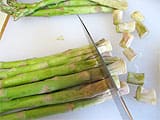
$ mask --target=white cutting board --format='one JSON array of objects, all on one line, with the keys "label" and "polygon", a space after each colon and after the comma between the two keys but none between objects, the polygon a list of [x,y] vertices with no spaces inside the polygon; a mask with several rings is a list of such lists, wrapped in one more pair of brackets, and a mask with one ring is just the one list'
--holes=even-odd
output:
[{"label": "white cutting board", "polygon": [[[62,51],[71,47],[77,47],[82,45],[86,43],[86,39],[81,25],[78,20],[76,16],[59,16],[61,17],[43,18],[24,18],[20,20],[15,22],[11,18],[6,30],[2,39],[0,42],[0,61],[5,61],[36,57],[43,56],[51,54]],[[160,14],[158,13],[160,10],[160,0],[129,0],[129,9],[125,13],[125,20],[129,20],[129,13],[135,10],[140,10],[144,14],[146,18],[145,23],[148,27],[150,31],[150,35],[145,38],[141,40],[136,37],[131,47],[138,53],[137,59],[133,62],[128,62],[128,71],[139,72],[143,72],[146,74],[145,87],[150,88],[156,88],[157,92],[160,85],[160,81],[158,69],[158,66],[160,59],[158,61],[158,55],[160,52]],[[119,46],[118,45],[122,34],[117,34],[114,27],[112,23],[112,16],[109,14],[97,14],[93,15],[83,15],[84,22],[85,22],[93,36],[96,41],[102,38],[106,38],[112,41],[113,48],[113,55],[123,57],[127,61],[123,55]],[[103,103],[99,105],[93,106],[73,112],[52,116],[47,117],[40,120],[89,120],[121,120],[119,113],[113,101],[111,99],[110,101]],[[137,102],[134,98],[134,93],[132,89],[131,94],[125,97],[126,102],[135,120],[160,120],[160,107]],[[61,34],[64,38],[64,40],[56,40]],[[123,76],[122,79],[126,79]]]}]

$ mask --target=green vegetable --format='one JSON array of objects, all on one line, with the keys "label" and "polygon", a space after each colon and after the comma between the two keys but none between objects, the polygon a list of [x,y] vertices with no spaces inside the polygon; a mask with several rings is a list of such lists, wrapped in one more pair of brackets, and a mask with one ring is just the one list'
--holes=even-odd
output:
[{"label": "green vegetable", "polygon": [[82,100],[76,101],[71,102],[62,104],[55,105],[42,107],[30,110],[28,110],[20,112],[10,114],[2,116],[0,116],[0,120],[23,120],[36,119],[50,115],[52,115],[66,112],[71,111],[73,111],[77,109],[82,108],[87,106],[96,104],[104,102],[106,99],[110,99],[112,97],[110,96],[99,96],[94,98]]},{"label": "green vegetable", "polygon": [[47,93],[63,89],[86,83],[99,80],[104,78],[103,77],[102,70],[99,68],[96,68],[92,69],[78,73],[75,73],[70,75],[62,76],[58,76],[50,79],[46,79],[46,80],[29,84],[19,86],[8,88],[6,88],[0,89],[0,93],[1,93],[0,97],[0,101],[12,100],[13,99],[28,96],[34,95]]},{"label": "green vegetable", "polygon": [[68,56],[60,57],[62,58],[53,59],[39,63],[25,66],[14,68],[10,69],[7,71],[0,71],[0,79],[4,79],[15,76],[16,75],[20,74],[34,71],[43,69],[51,67],[55,67],[61,65],[72,63],[82,61],[84,61],[94,56],[96,54],[92,53],[87,53],[89,54],[85,54],[83,55],[82,53],[82,55],[71,58],[70,57],[74,54]]},{"label": "green vegetable", "polygon": [[[128,4],[126,0],[105,0],[83,0],[79,1],[73,0],[68,1],[60,0],[41,0],[41,1],[30,4],[26,3],[20,3],[13,0],[9,0],[7,5],[2,2],[4,1],[0,1],[0,10],[9,14],[13,16],[15,20],[25,16],[47,16],[64,15],[81,14],[85,14],[103,12],[112,12],[114,8],[115,9],[119,9],[124,10],[128,8]],[[88,6],[88,10],[87,8]]]},{"label": "green vegetable", "polygon": [[144,84],[144,80],[145,76],[144,73],[138,73],[128,72],[127,82],[132,84],[139,85],[143,85]]},{"label": "green vegetable", "polygon": [[64,103],[77,100],[82,99],[90,98],[98,94],[105,92],[108,88],[106,81],[107,80],[104,80],[93,83],[87,85],[83,85],[73,88],[69,88],[71,89],[64,90],[57,92],[47,94],[32,96],[22,98],[13,100],[12,101],[4,102],[0,102],[0,112],[4,112],[16,109],[25,108],[33,108],[47,105],[58,104]]},{"label": "green vegetable", "polygon": [[38,81],[52,77],[57,76],[70,74],[83,71],[89,69],[93,68],[98,66],[98,63],[96,59],[91,59],[91,60],[75,62],[75,63],[66,64],[64,65],[55,67],[47,68],[40,70],[35,71],[21,74],[13,77],[4,79],[0,81],[0,88],[11,87],[24,84],[30,83]]},{"label": "green vegetable", "polygon": [[[21,60],[8,62],[0,62],[0,68],[14,68],[30,65],[37,64],[38,66],[38,63],[42,63],[42,65],[44,61],[51,61],[49,62],[53,65],[51,66],[56,66],[61,65],[68,62],[70,59],[71,58],[72,58],[83,55],[93,52],[95,52],[91,49],[92,47],[88,45],[87,45],[79,48],[70,49],[61,53],[56,54],[48,56],[37,58],[29,59],[25,60]],[[104,50],[107,50],[100,53],[102,54],[104,52],[108,52],[112,51],[111,43],[107,40],[103,39],[95,43],[99,46],[98,47],[104,46],[103,47],[107,48]]]},{"label": "green vegetable", "polygon": [[68,7],[61,7],[53,9],[46,9],[38,10],[38,11],[33,13],[31,16],[43,16],[47,17],[52,16],[67,15],[81,14],[85,14],[98,13],[102,12],[105,13],[110,13],[114,10],[112,8],[108,7],[106,7],[97,5],[95,6],[84,6]]},{"label": "green vegetable", "polygon": [[127,0],[90,0],[102,5],[107,6],[118,9],[123,10],[127,9],[128,7],[128,5]]}]

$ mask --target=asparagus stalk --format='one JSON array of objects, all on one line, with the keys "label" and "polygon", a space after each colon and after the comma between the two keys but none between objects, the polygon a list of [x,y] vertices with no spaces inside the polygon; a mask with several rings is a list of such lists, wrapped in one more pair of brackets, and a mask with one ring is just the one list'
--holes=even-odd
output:
[{"label": "asparagus stalk", "polygon": [[108,86],[106,82],[106,80],[102,80],[95,83],[87,84],[89,85],[84,85],[72,88],[65,90],[60,91],[58,92],[46,94],[33,96],[26,97],[6,102],[0,102],[0,107],[1,105],[0,112],[6,112],[11,110],[29,108],[33,108],[48,105],[59,104],[68,102],[83,99],[90,98],[99,94],[101,94],[106,91],[109,90]]},{"label": "asparagus stalk", "polygon": [[0,0],[0,11],[4,12],[11,15],[15,12],[16,12],[16,9],[10,6],[8,6],[5,4],[4,4],[2,0]]},{"label": "asparagus stalk", "polygon": [[53,55],[43,57],[30,59],[16,61],[6,62],[0,62],[0,68],[14,68],[24,66],[30,65],[38,63],[41,63],[45,61],[54,60],[51,62],[55,62],[55,66],[61,64],[59,63],[63,62],[63,60],[71,58],[85,54],[92,52],[93,51],[89,48],[75,48],[77,49],[73,49],[65,51],[64,52]]},{"label": "asparagus stalk", "polygon": [[19,86],[8,88],[0,89],[0,93],[1,93],[0,97],[0,101],[12,100],[13,99],[28,96],[34,95],[47,93],[59,90],[66,88],[71,87],[82,84],[95,81],[102,79],[103,79],[103,74],[101,68],[95,68],[93,69],[92,69],[78,73],[73,74],[64,76],[59,76],[43,81],[33,83]]},{"label": "asparagus stalk", "polygon": [[[52,5],[48,5],[48,6],[44,8],[51,8],[51,9],[59,7],[69,7],[73,6],[71,7],[76,6],[86,6],[97,5],[97,3],[86,0],[77,0],[79,1],[75,0],[70,0],[68,1],[64,1],[59,3],[55,5],[56,4]],[[11,6],[16,8],[17,9],[22,9],[26,8],[35,7],[30,3],[22,3],[16,2],[12,0],[8,0],[8,4]]]},{"label": "asparagus stalk", "polygon": [[76,62],[78,63],[73,63],[67,64],[60,66],[48,68],[44,69],[31,72],[25,73],[9,78],[4,79],[0,81],[0,88],[11,87],[24,84],[38,81],[52,77],[57,76],[70,74],[86,70],[92,68],[97,67],[98,65],[98,63],[96,59],[91,59],[91,60]]},{"label": "asparagus stalk", "polygon": [[[94,81],[99,80],[103,78],[103,74],[101,68],[95,68],[93,69],[92,69],[78,73],[75,73],[70,75],[53,77],[53,78],[47,80],[34,83],[24,85],[8,88],[6,88],[0,89],[0,93],[1,93],[0,97],[0,101],[9,100],[22,97],[31,95],[42,94],[42,93],[41,93],[44,88],[50,88],[46,91],[42,92],[45,93],[53,91],[58,90],[65,88],[70,87],[81,84],[91,81]],[[122,72],[125,66],[124,66],[125,64],[120,65],[120,68],[116,67],[116,66],[117,65],[113,63],[115,63],[117,62],[121,59],[118,58],[112,57],[105,57],[105,60],[104,58],[106,65],[108,65],[113,64],[114,67],[112,67],[111,71],[122,74]],[[117,84],[117,86],[121,86],[119,84],[119,80],[116,76],[114,80],[115,80]],[[44,87],[47,86],[49,87]],[[35,87],[36,85],[36,89]]]},{"label": "asparagus stalk", "polygon": [[[37,108],[36,108],[29,110],[24,111],[10,114],[2,116],[0,116],[0,120],[22,120],[22,116],[23,117],[26,119],[34,119],[42,117],[49,115],[52,115],[65,112],[72,110],[72,111],[78,108],[90,105],[91,104],[93,104],[103,102],[106,100],[111,99],[112,97],[110,93],[111,92],[105,92],[100,95],[93,98],[85,99],[83,100],[75,101],[67,103],[60,104],[56,105],[48,106]],[[123,95],[129,92],[128,86],[127,84],[123,82],[121,85],[122,88],[120,88],[121,95]],[[76,105],[78,104],[75,104],[75,103],[79,102],[79,106]],[[85,103],[88,103],[86,104],[82,104],[82,101]],[[20,115],[23,115],[18,117],[18,115],[22,114]],[[72,106],[71,104],[69,103],[72,103]],[[100,98],[102,97],[103,99]],[[66,108],[71,108],[69,109]],[[125,86],[126,84],[127,86]],[[73,106],[73,104],[73,102],[74,104]],[[65,107],[65,111],[64,109]]]},{"label": "asparagus stalk", "polygon": [[71,111],[73,111],[80,108],[86,107],[86,106],[98,104],[103,102],[107,99],[110,99],[111,97],[112,96],[107,96],[107,95],[105,96],[100,96],[89,99],[82,100],[70,102],[68,103],[61,104],[49,106],[37,108],[36,109],[28,110],[20,112],[10,114],[2,116],[0,116],[0,120],[19,120],[36,119],[42,117],[48,116],[49,115],[53,115],[66,112]]},{"label": "asparagus stalk", "polygon": [[112,8],[108,7],[106,7],[97,5],[95,6],[84,6],[68,7],[61,7],[53,9],[42,9],[37,11],[30,15],[33,16],[44,16],[48,17],[51,16],[66,15],[82,14],[86,14],[97,13],[103,12],[104,13],[110,13],[114,10]]},{"label": "asparagus stalk", "polygon": [[97,3],[98,3],[102,5],[107,6],[118,9],[123,10],[127,9],[128,8],[128,4],[126,0],[90,0]]},{"label": "asparagus stalk", "polygon": [[96,54],[92,53],[87,54],[82,55],[72,58],[62,57],[62,59],[59,58],[58,60],[54,59],[49,60],[44,62],[31,65],[24,66],[16,68],[9,69],[7,72],[7,70],[5,71],[0,71],[0,79],[8,78],[16,75],[28,72],[31,72],[36,70],[40,70],[45,68],[54,67],[56,64],[56,66],[65,64],[70,63],[72,63],[80,61],[86,60],[94,56]]},{"label": "asparagus stalk", "polygon": [[[0,68],[13,68],[29,65],[40,63],[45,61],[52,60],[54,61],[55,59],[55,64],[54,66],[61,64],[61,62],[62,62],[67,59],[71,58],[85,54],[87,54],[91,52],[95,52],[91,49],[91,46],[89,45],[84,46],[79,48],[76,48],[65,51],[64,52],[52,55],[43,57],[30,59],[24,60],[15,61],[7,62],[0,62]],[[107,52],[113,51],[112,50],[111,43],[107,40],[103,39],[95,43],[98,44],[100,46],[106,46],[107,50],[106,48]]]}]

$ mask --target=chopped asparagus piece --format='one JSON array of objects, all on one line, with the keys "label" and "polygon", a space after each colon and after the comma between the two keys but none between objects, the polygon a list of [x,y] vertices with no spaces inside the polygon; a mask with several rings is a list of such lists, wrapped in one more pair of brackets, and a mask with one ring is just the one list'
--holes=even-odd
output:
[{"label": "chopped asparagus piece", "polygon": [[121,88],[119,77],[118,75],[113,75],[112,77],[117,87],[117,88]]},{"label": "chopped asparagus piece", "polygon": [[131,14],[131,18],[136,21],[140,21],[140,22],[144,21],[145,18],[140,11],[136,11]]},{"label": "chopped asparagus piece", "polygon": [[130,72],[128,73],[127,82],[129,83],[137,85],[143,85],[144,84],[144,80],[145,76],[144,73],[136,73]]},{"label": "chopped asparagus piece", "polygon": [[141,22],[136,22],[136,30],[140,38],[142,38],[148,34],[149,32],[146,26]]},{"label": "chopped asparagus piece", "polygon": [[111,64],[107,66],[108,68],[111,73],[111,75],[116,75],[125,74],[127,71],[126,63],[124,62],[125,61],[121,59],[119,60],[118,61]]},{"label": "chopped asparagus piece", "polygon": [[129,48],[125,48],[125,51],[124,49],[123,53],[129,61],[133,61],[136,57],[136,54],[133,49]]},{"label": "chopped asparagus piece", "polygon": [[106,56],[105,55],[104,60],[106,64],[107,65],[111,64],[120,60],[120,58],[118,57],[114,57],[108,56],[110,57]]},{"label": "chopped asparagus piece", "polygon": [[123,15],[123,11],[121,10],[114,10],[113,13],[113,24],[116,25],[122,23]]},{"label": "chopped asparagus piece", "polygon": [[136,23],[135,21],[130,21],[132,22],[127,22],[116,25],[116,31],[119,33],[130,32],[134,32],[135,31]]},{"label": "chopped asparagus piece", "polygon": [[137,89],[136,93],[136,97],[135,97],[137,101],[139,101],[152,104],[156,104],[157,100],[156,92],[155,89],[146,89],[141,86],[138,86]]},{"label": "chopped asparagus piece", "polygon": [[125,32],[124,34],[123,32],[123,37],[121,41],[120,42],[120,46],[123,48],[129,48],[133,40],[134,36],[131,34],[127,32]]},{"label": "chopped asparagus piece", "polygon": [[96,45],[100,53],[103,53],[107,51],[108,52],[112,51],[112,46],[110,41],[105,39],[100,39],[102,40],[98,40],[100,41],[96,43]]}]

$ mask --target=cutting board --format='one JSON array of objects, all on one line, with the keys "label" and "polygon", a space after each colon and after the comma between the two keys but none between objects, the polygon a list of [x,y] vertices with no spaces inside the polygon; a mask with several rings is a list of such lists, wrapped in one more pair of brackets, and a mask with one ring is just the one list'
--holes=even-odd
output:
[{"label": "cutting board", "polygon": [[[0,61],[8,61],[28,58],[37,57],[48,55],[59,52],[69,48],[79,47],[87,43],[87,40],[84,33],[83,29],[76,16],[58,16],[60,17],[42,18],[32,18],[34,17],[23,18],[15,22],[12,18],[11,18],[4,34],[0,43]],[[127,62],[128,71],[133,72],[144,72],[146,76],[145,81],[145,88],[156,88],[157,93],[159,90],[160,82],[158,67],[159,61],[158,56],[160,52],[160,14],[157,13],[160,11],[160,0],[133,0],[129,0],[129,9],[125,12],[125,16],[124,21],[130,21],[129,14],[135,10],[139,10],[143,13],[146,18],[144,24],[149,28],[150,32],[148,36],[143,39],[139,39],[136,33],[133,34],[136,36],[133,42],[132,47],[136,52],[139,56],[132,62],[128,62],[126,58],[122,55],[122,50],[119,46],[119,42],[122,36],[122,35],[115,32],[115,27],[112,23],[112,18],[111,14],[105,14],[83,15],[81,16],[86,24],[89,30],[92,34],[95,40],[100,40],[98,39],[105,38],[111,40],[113,47],[113,55],[121,57]],[[111,100],[101,104],[82,109],[76,111],[58,115],[46,117],[39,120],[89,120],[87,119],[96,120],[121,120],[119,113],[113,101]],[[134,98],[135,86],[130,86],[131,90],[131,93],[125,97],[126,102],[135,120],[160,120],[160,108],[158,105],[154,106],[138,102]],[[65,40],[57,40],[58,36],[63,36]],[[121,76],[122,81],[126,79],[126,76]]]}]

